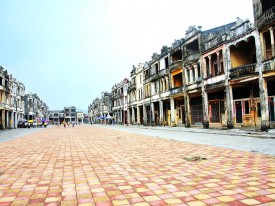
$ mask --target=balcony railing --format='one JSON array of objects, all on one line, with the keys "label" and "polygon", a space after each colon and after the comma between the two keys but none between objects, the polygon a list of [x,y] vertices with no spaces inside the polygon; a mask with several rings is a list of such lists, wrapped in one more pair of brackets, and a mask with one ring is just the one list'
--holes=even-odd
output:
[{"label": "balcony railing", "polygon": [[170,93],[171,95],[175,95],[181,93],[183,93],[184,89],[184,87],[182,86],[174,88],[172,88],[170,89]]},{"label": "balcony railing", "polygon": [[159,73],[159,77],[166,76],[164,75],[168,74],[168,69],[164,69],[160,71],[159,71],[158,75]]},{"label": "balcony railing", "polygon": [[187,62],[196,60],[200,58],[200,53],[196,52],[198,53],[195,53],[189,54],[185,56],[185,61]]},{"label": "balcony railing", "polygon": [[232,80],[232,78],[236,78],[246,76],[252,74],[254,74],[256,71],[256,64],[251,64],[247,65],[241,66],[234,68],[230,69],[230,74],[229,76]]},{"label": "balcony railing", "polygon": [[171,71],[178,69],[181,69],[182,67],[182,60],[178,60],[176,61],[171,63],[169,67],[170,68],[170,72]]},{"label": "balcony railing", "polygon": [[264,62],[263,63],[263,70],[264,72],[268,71],[275,70],[275,58],[272,59]]},{"label": "balcony railing", "polygon": [[128,89],[128,91],[132,91],[136,89],[136,84],[131,84]]},{"label": "balcony railing", "polygon": [[145,79],[144,83],[146,84],[147,83],[158,79],[159,78],[159,74],[157,73],[154,74],[149,77],[150,78]]},{"label": "balcony railing", "polygon": [[266,11],[259,17],[257,18],[256,23],[257,27],[261,28],[262,27],[274,21],[275,19],[275,6],[272,7]]}]

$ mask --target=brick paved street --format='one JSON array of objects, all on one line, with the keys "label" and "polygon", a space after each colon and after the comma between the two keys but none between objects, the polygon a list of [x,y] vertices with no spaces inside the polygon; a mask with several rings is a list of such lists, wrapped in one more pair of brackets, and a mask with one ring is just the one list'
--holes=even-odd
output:
[{"label": "brick paved street", "polygon": [[[156,205],[188,205],[192,206],[209,205],[275,205],[275,156],[271,156],[190,143],[141,135],[106,129],[94,126],[77,126],[73,128],[51,127],[18,139],[0,143],[0,205],[86,205],[133,205],[137,206]],[[197,157],[198,161],[194,161],[193,157]]]}]

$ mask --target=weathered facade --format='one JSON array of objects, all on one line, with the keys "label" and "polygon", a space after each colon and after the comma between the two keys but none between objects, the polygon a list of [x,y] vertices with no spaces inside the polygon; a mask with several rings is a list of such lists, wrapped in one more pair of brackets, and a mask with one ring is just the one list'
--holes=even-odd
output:
[{"label": "weathered facade", "polygon": [[266,130],[270,125],[273,126],[275,125],[275,106],[274,102],[275,92],[274,88],[275,84],[275,33],[275,1],[267,0],[253,0],[254,19],[256,27],[259,33],[260,39],[260,44],[261,48],[259,53],[257,53],[257,58],[261,61],[259,74],[259,82],[260,102],[260,108],[261,112],[259,113],[261,122],[261,126],[262,130]]},{"label": "weathered facade", "polygon": [[0,121],[0,128],[2,129],[13,128],[17,128],[17,124],[18,120],[24,118],[24,100],[25,86],[20,82],[14,78],[2,67],[0,67]]},{"label": "weathered facade", "polygon": [[[121,85],[113,87],[112,93],[114,98],[114,109],[119,123],[150,125],[189,126],[201,125],[205,128],[214,127],[226,127],[230,129],[236,127],[260,127],[262,131],[266,131],[270,126],[275,126],[275,93],[272,89],[275,85],[275,36],[274,32],[275,20],[275,2],[268,0],[253,0],[255,26],[248,21],[237,18],[237,21],[204,31],[200,27],[190,26],[186,32],[185,37],[174,42],[171,47],[164,46],[161,50],[161,54],[154,53],[150,61],[133,68],[131,72],[131,78],[128,89],[128,108],[126,114],[122,104],[127,105],[122,96],[125,91]],[[126,122],[123,118],[127,117]]]},{"label": "weathered facade", "polygon": [[128,98],[127,93],[129,85],[129,81],[126,77],[124,80],[119,83],[114,85],[112,88],[112,92],[113,108],[112,107],[114,123],[121,124],[127,124],[128,122],[127,118],[128,116],[127,112],[128,106]]},{"label": "weathered facade", "polygon": [[32,94],[32,93],[28,94],[25,94],[24,99],[24,103],[25,119],[30,120],[43,119],[48,119],[48,107],[39,97],[36,93]]}]

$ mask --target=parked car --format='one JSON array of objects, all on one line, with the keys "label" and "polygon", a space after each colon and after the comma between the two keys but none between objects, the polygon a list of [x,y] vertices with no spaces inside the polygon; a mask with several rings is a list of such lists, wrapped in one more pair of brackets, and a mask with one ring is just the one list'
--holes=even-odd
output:
[{"label": "parked car", "polygon": [[18,122],[18,126],[17,124],[18,128],[24,128],[28,127],[28,121],[25,119],[20,119]]}]

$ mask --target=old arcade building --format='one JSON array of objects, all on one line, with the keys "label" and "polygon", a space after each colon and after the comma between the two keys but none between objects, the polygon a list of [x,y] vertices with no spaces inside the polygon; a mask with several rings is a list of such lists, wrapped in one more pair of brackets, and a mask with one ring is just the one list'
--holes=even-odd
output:
[{"label": "old arcade building", "polygon": [[[264,88],[262,89],[267,90],[268,100],[268,105],[267,103],[268,111],[268,117],[270,122],[270,126],[275,126],[275,67],[275,10],[275,1],[267,0],[253,0],[254,18],[255,23],[260,35],[261,49],[261,54],[263,66],[263,70],[262,75],[263,75],[262,82]],[[266,102],[261,102],[262,104],[266,106]],[[267,101],[264,98],[263,101]]]},{"label": "old arcade building", "polygon": [[113,106],[112,110],[114,119],[114,123],[121,124],[127,124],[127,107],[128,109],[127,103],[128,99],[127,98],[127,93],[129,82],[129,81],[126,77],[125,79],[120,82],[121,83],[115,84],[112,88],[112,96]]},{"label": "old arcade building", "polygon": [[[260,104],[260,98],[265,98],[266,98],[261,83],[261,61],[260,52],[259,35],[257,31],[248,20],[243,21],[239,18],[235,26],[231,28],[228,38],[231,40],[227,43],[226,48],[227,71],[229,71],[229,83],[227,108],[228,116],[228,127],[239,126],[260,126],[263,115],[263,109]],[[260,97],[260,93],[263,95]]]},{"label": "old arcade building", "polygon": [[127,112],[128,116],[127,118],[128,122],[126,123],[131,124],[136,124],[137,122],[137,95],[136,78],[137,80],[136,73],[136,68],[134,65],[133,68],[130,74],[131,79],[130,80],[128,89],[127,94],[128,92],[128,108]]},{"label": "old arcade building", "polygon": [[231,27],[235,25],[235,22],[229,24],[208,30],[203,32],[202,39],[203,44],[201,49],[202,53],[202,87],[203,109],[203,128],[214,127],[220,127],[228,125],[226,119],[227,119],[225,103],[226,101],[226,85],[228,85],[228,78],[226,78],[227,71],[225,71],[224,66],[225,59],[224,58],[225,47],[227,39],[227,34]]},{"label": "old arcade building", "polygon": [[173,126],[175,126],[185,124],[185,118],[184,97],[184,83],[183,64],[182,57],[183,59],[182,47],[181,47],[184,41],[184,39],[179,39],[181,40],[177,40],[176,39],[174,43],[172,43],[172,47],[170,53],[170,60],[169,64],[170,76],[170,110],[167,111],[167,117],[168,125]]},{"label": "old arcade building", "polygon": [[190,26],[186,32],[184,44],[182,45],[183,57],[184,81],[185,90],[184,88],[185,98],[185,126],[188,127],[191,125],[195,125],[197,124],[201,125],[203,121],[203,110],[201,86],[200,57],[201,57],[200,52],[200,39],[202,31],[201,32],[200,27],[196,28],[195,26]]}]

